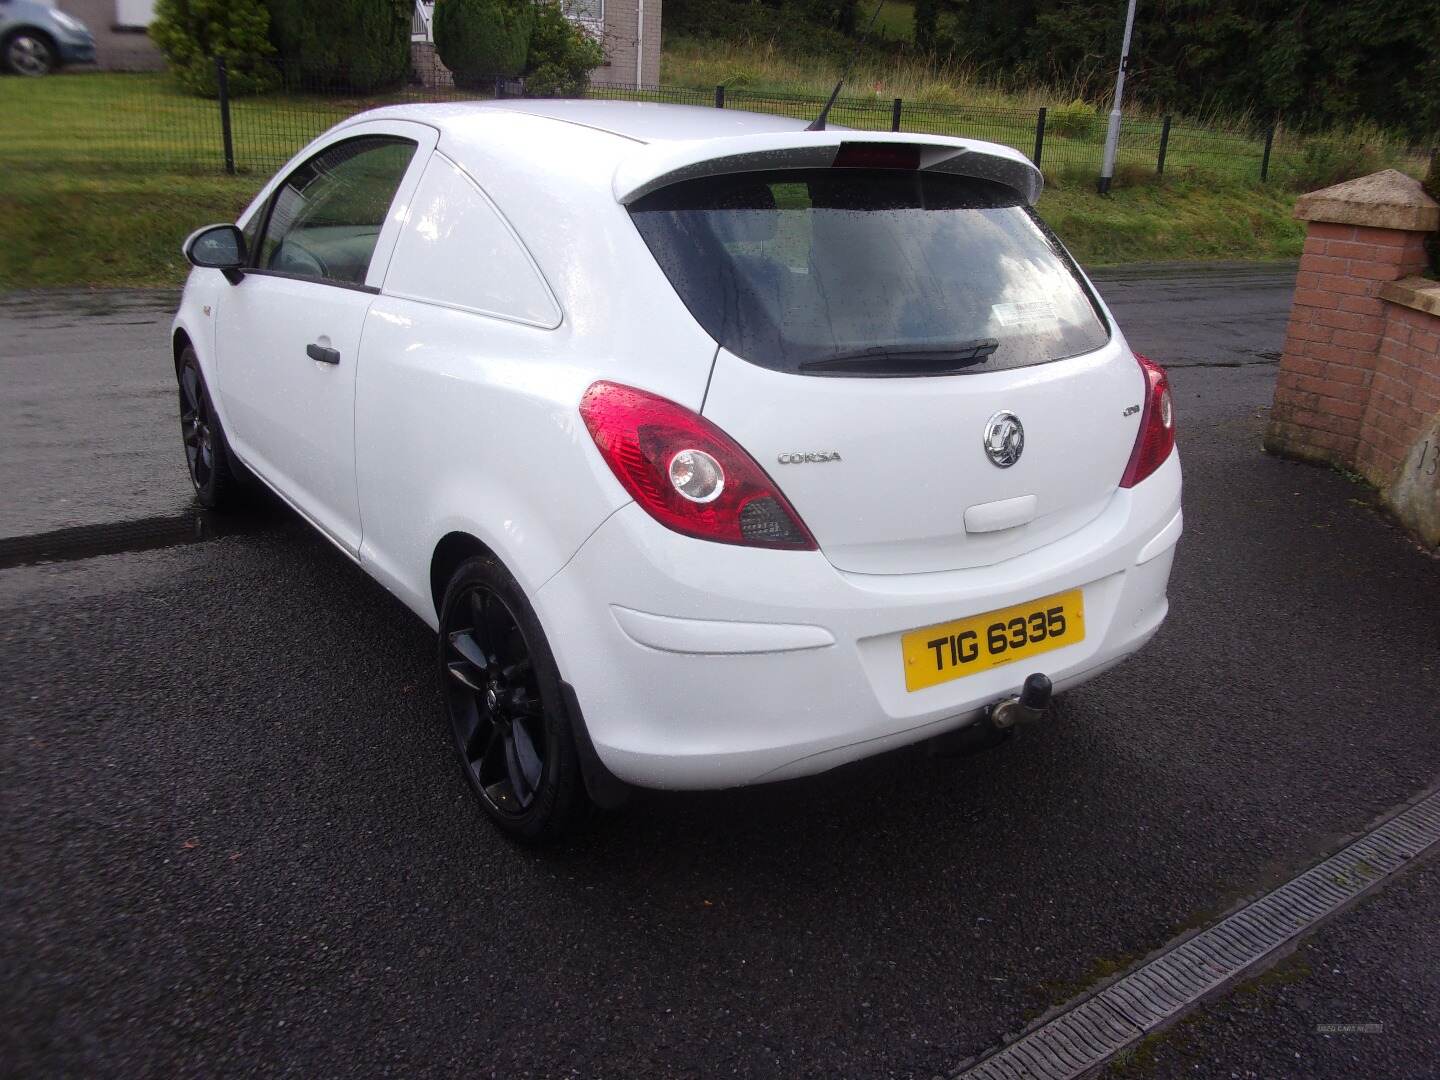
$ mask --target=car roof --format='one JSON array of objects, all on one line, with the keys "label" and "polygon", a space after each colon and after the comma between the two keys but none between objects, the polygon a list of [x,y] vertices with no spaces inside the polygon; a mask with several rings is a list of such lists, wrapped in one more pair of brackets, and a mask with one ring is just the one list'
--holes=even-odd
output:
[{"label": "car roof", "polygon": [[564,130],[546,121],[558,121],[644,144],[685,140],[710,139],[751,134],[803,131],[809,120],[729,109],[653,102],[579,99],[515,99],[511,100],[413,104],[387,107],[356,115],[352,120],[380,118],[409,119],[430,124],[445,133],[457,130],[484,114],[502,113],[535,118],[537,127],[549,128],[556,137]]},{"label": "car roof", "polygon": [[[574,154],[614,176],[613,198],[627,203],[660,186],[684,178],[720,172],[747,171],[760,167],[829,167],[842,141],[855,137],[853,130],[836,124],[821,132],[807,132],[809,119],[710,107],[653,102],[577,99],[516,99],[412,104],[385,107],[353,115],[335,130],[371,120],[406,120],[437,128],[442,149],[458,150],[461,160],[475,153],[484,138],[502,137],[511,159],[528,158],[534,168],[544,159],[557,168],[556,155]],[[1014,189],[1033,205],[1043,183],[1040,172],[1021,152],[996,144],[932,134],[864,131],[864,141],[920,146],[928,159],[923,166],[994,180]],[[574,158],[566,158],[562,167],[573,177]]]}]

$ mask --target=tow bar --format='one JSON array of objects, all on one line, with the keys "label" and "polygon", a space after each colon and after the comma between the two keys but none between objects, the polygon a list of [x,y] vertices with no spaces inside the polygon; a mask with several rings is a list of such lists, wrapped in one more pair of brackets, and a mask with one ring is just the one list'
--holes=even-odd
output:
[{"label": "tow bar", "polygon": [[1019,695],[1002,699],[987,707],[979,719],[957,730],[933,737],[925,743],[931,756],[942,757],[970,756],[995,747],[1009,739],[1019,724],[1036,722],[1042,718],[1053,696],[1053,687],[1050,678],[1042,673],[1034,673],[1026,678]]},{"label": "tow bar", "polygon": [[989,707],[985,718],[998,730],[1008,730],[1020,723],[1038,721],[1051,701],[1053,689],[1051,680],[1042,673],[1034,673],[1026,678],[1019,696],[1005,699]]}]

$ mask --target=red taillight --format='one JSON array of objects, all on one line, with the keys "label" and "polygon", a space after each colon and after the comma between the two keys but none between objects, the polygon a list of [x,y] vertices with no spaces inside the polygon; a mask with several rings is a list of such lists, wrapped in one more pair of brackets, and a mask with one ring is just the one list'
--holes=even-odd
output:
[{"label": "red taillight", "polygon": [[754,460],[720,428],[679,404],[638,389],[606,381],[592,383],[581,400],[580,413],[602,455],[622,485],[649,514],[666,527],[689,536],[731,544],[797,550],[815,550],[816,544],[792,507]]},{"label": "red taillight", "polygon": [[1124,488],[1133,487],[1149,476],[1169,457],[1175,446],[1175,429],[1172,397],[1165,369],[1142,355],[1135,354],[1146,379],[1146,392],[1139,430],[1133,451],[1120,484]]},{"label": "red taillight", "polygon": [[831,166],[838,168],[894,169],[914,170],[920,167],[920,151],[918,147],[900,144],[853,142],[843,142],[840,146]]}]

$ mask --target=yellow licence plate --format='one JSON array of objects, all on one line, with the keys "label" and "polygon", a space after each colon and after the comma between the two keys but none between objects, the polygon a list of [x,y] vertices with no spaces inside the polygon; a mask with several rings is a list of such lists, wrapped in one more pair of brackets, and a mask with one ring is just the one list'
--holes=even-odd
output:
[{"label": "yellow licence plate", "polygon": [[1085,637],[1083,591],[1076,589],[1010,607],[905,633],[901,642],[907,691],[915,691],[1082,641]]}]

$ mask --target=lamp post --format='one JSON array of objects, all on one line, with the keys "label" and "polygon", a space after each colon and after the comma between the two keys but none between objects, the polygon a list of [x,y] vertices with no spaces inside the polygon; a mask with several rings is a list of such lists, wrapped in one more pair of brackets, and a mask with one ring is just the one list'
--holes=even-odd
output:
[{"label": "lamp post", "polygon": [[1101,171],[1098,181],[1098,192],[1103,195],[1108,194],[1113,177],[1120,130],[1122,98],[1136,6],[1136,0],[1128,0],[1127,12],[1113,104],[1109,119]]}]

